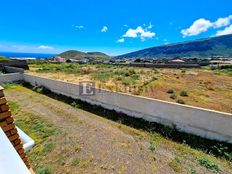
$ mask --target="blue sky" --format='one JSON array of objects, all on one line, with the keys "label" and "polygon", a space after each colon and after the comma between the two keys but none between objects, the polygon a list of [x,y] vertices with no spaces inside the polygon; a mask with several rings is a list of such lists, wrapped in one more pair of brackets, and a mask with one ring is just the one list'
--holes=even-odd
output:
[{"label": "blue sky", "polygon": [[172,0],[107,0],[81,0],[67,0],[63,1],[57,0],[10,0],[12,1],[4,0],[0,1],[1,12],[0,19],[0,51],[29,52],[52,53],[58,53],[65,50],[74,49],[84,51],[101,51],[111,55],[117,55],[149,47],[165,44],[180,42],[218,35],[222,35],[232,33],[232,1],[228,0],[191,0],[187,1],[181,0],[176,1]]}]

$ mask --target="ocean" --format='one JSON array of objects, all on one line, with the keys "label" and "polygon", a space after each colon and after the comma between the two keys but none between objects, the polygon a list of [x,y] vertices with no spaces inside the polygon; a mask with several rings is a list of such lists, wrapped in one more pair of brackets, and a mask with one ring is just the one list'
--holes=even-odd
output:
[{"label": "ocean", "polygon": [[0,52],[0,56],[4,56],[8,58],[34,58],[38,59],[43,58],[49,58],[54,56],[57,54],[52,54],[36,53],[24,53],[8,52]]}]

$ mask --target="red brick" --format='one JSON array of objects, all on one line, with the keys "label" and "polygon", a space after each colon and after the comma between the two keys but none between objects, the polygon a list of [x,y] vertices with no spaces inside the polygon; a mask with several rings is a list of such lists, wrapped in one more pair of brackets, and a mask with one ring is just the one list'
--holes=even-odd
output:
[{"label": "red brick", "polygon": [[20,141],[22,140],[18,139],[14,141],[14,145],[16,146],[22,142]]},{"label": "red brick", "polygon": [[6,104],[7,102],[7,101],[5,97],[1,97],[3,98],[0,98],[0,105]]},{"label": "red brick", "polygon": [[28,157],[26,155],[23,159],[23,161],[28,161]]},{"label": "red brick", "polygon": [[7,135],[5,136],[10,137],[11,135],[10,131],[8,131],[4,133]]},{"label": "red brick", "polygon": [[15,134],[11,136],[10,135],[9,140],[12,142],[20,137],[19,136],[18,134]]},{"label": "red brick", "polygon": [[14,146],[16,146],[21,143],[21,140],[19,139],[17,139],[13,142]]},{"label": "red brick", "polygon": [[4,122],[0,122],[0,127],[3,127],[8,125],[6,121],[2,121]]},{"label": "red brick", "polygon": [[10,117],[6,119],[6,122],[9,124],[13,123],[14,121],[13,117]]},{"label": "red brick", "polygon": [[14,149],[18,150],[24,147],[22,146],[24,145],[20,144],[14,147],[16,148]]},{"label": "red brick", "polygon": [[0,119],[5,119],[11,116],[11,112],[9,111],[1,113],[0,114]]},{"label": "red brick", "polygon": [[4,104],[6,105],[0,105],[0,112],[4,112],[9,110],[9,108],[8,104]]},{"label": "red brick", "polygon": [[25,153],[21,154],[20,153],[20,157],[23,159],[26,155]]},{"label": "red brick", "polygon": [[24,149],[22,148],[18,150],[18,153],[21,154],[25,153]]},{"label": "red brick", "polygon": [[15,128],[16,129],[12,129],[11,132],[12,135],[16,133],[17,133],[17,129]]},{"label": "red brick", "polygon": [[14,124],[10,124],[12,125],[8,125],[3,127],[2,128],[4,132],[11,130],[15,128],[15,125]]}]

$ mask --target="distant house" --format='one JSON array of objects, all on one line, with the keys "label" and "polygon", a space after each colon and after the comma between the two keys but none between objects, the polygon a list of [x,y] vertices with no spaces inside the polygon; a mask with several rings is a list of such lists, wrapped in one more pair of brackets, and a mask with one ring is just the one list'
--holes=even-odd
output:
[{"label": "distant house", "polygon": [[185,63],[185,61],[181,59],[174,59],[169,61],[171,63]]},{"label": "distant house", "polygon": [[57,62],[64,63],[62,62],[66,62],[66,59],[59,56],[55,56],[54,58],[53,56],[53,60]]},{"label": "distant house", "polygon": [[89,60],[85,58],[81,58],[83,59],[67,59],[67,61],[65,62],[72,63],[76,63],[85,64],[89,62]]},{"label": "distant house", "polygon": [[232,64],[232,60],[214,60],[210,61],[210,64],[213,65],[220,65],[218,66],[223,65],[231,65]]}]

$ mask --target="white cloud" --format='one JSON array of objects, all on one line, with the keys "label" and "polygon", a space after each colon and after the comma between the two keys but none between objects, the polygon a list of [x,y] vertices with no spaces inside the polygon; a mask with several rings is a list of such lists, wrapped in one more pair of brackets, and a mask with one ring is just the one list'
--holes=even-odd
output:
[{"label": "white cloud", "polygon": [[74,27],[76,29],[84,29],[84,26],[82,25],[72,25],[72,27]]},{"label": "white cloud", "polygon": [[75,26],[75,28],[79,29],[83,29],[85,27],[82,25],[78,26]]},{"label": "white cloud", "polygon": [[153,27],[154,26],[150,23],[148,27],[148,29],[152,29]]},{"label": "white cloud", "polygon": [[54,48],[50,46],[45,45],[41,45],[37,48],[39,49],[48,50],[53,50]]},{"label": "white cloud", "polygon": [[122,25],[127,28],[128,28],[128,25],[126,24]]},{"label": "white cloud", "polygon": [[122,36],[124,37],[135,38],[140,37],[140,38],[143,42],[145,39],[154,37],[156,34],[156,33],[149,31],[146,29],[144,29],[140,26],[139,26],[135,29],[131,29],[131,28],[127,30],[127,32]]},{"label": "white cloud", "polygon": [[103,26],[101,30],[101,32],[107,32],[108,31],[108,27],[107,26]]},{"label": "white cloud", "polygon": [[224,18],[222,18],[216,19],[218,20],[214,22],[214,28],[218,28],[223,27],[230,25],[230,23],[232,19],[232,15],[229,16]]},{"label": "white cloud", "polygon": [[126,39],[122,38],[116,41],[119,43],[124,43],[126,41],[124,40]]},{"label": "white cloud", "polygon": [[[225,27],[230,25],[232,20],[232,15],[227,16],[229,17],[219,18],[214,22],[212,22],[203,18],[201,18],[195,21],[190,27],[186,29],[182,29],[181,32],[183,36],[184,37],[191,36],[195,36],[200,34],[201,33],[205,32],[210,28],[218,28]],[[221,32],[225,30],[222,30],[220,31],[218,31],[216,35]],[[227,32],[229,30],[227,29],[226,29]]]},{"label": "white cloud", "polygon": [[227,35],[228,34],[232,34],[232,25],[228,26],[230,27],[227,27],[223,30],[221,30],[217,31],[216,36]]},{"label": "white cloud", "polygon": [[190,36],[194,36],[207,31],[209,28],[213,26],[213,22],[212,24],[210,21],[203,18],[199,18],[201,19],[196,20],[190,27],[186,29],[182,29],[181,32],[184,38],[185,37]]}]

